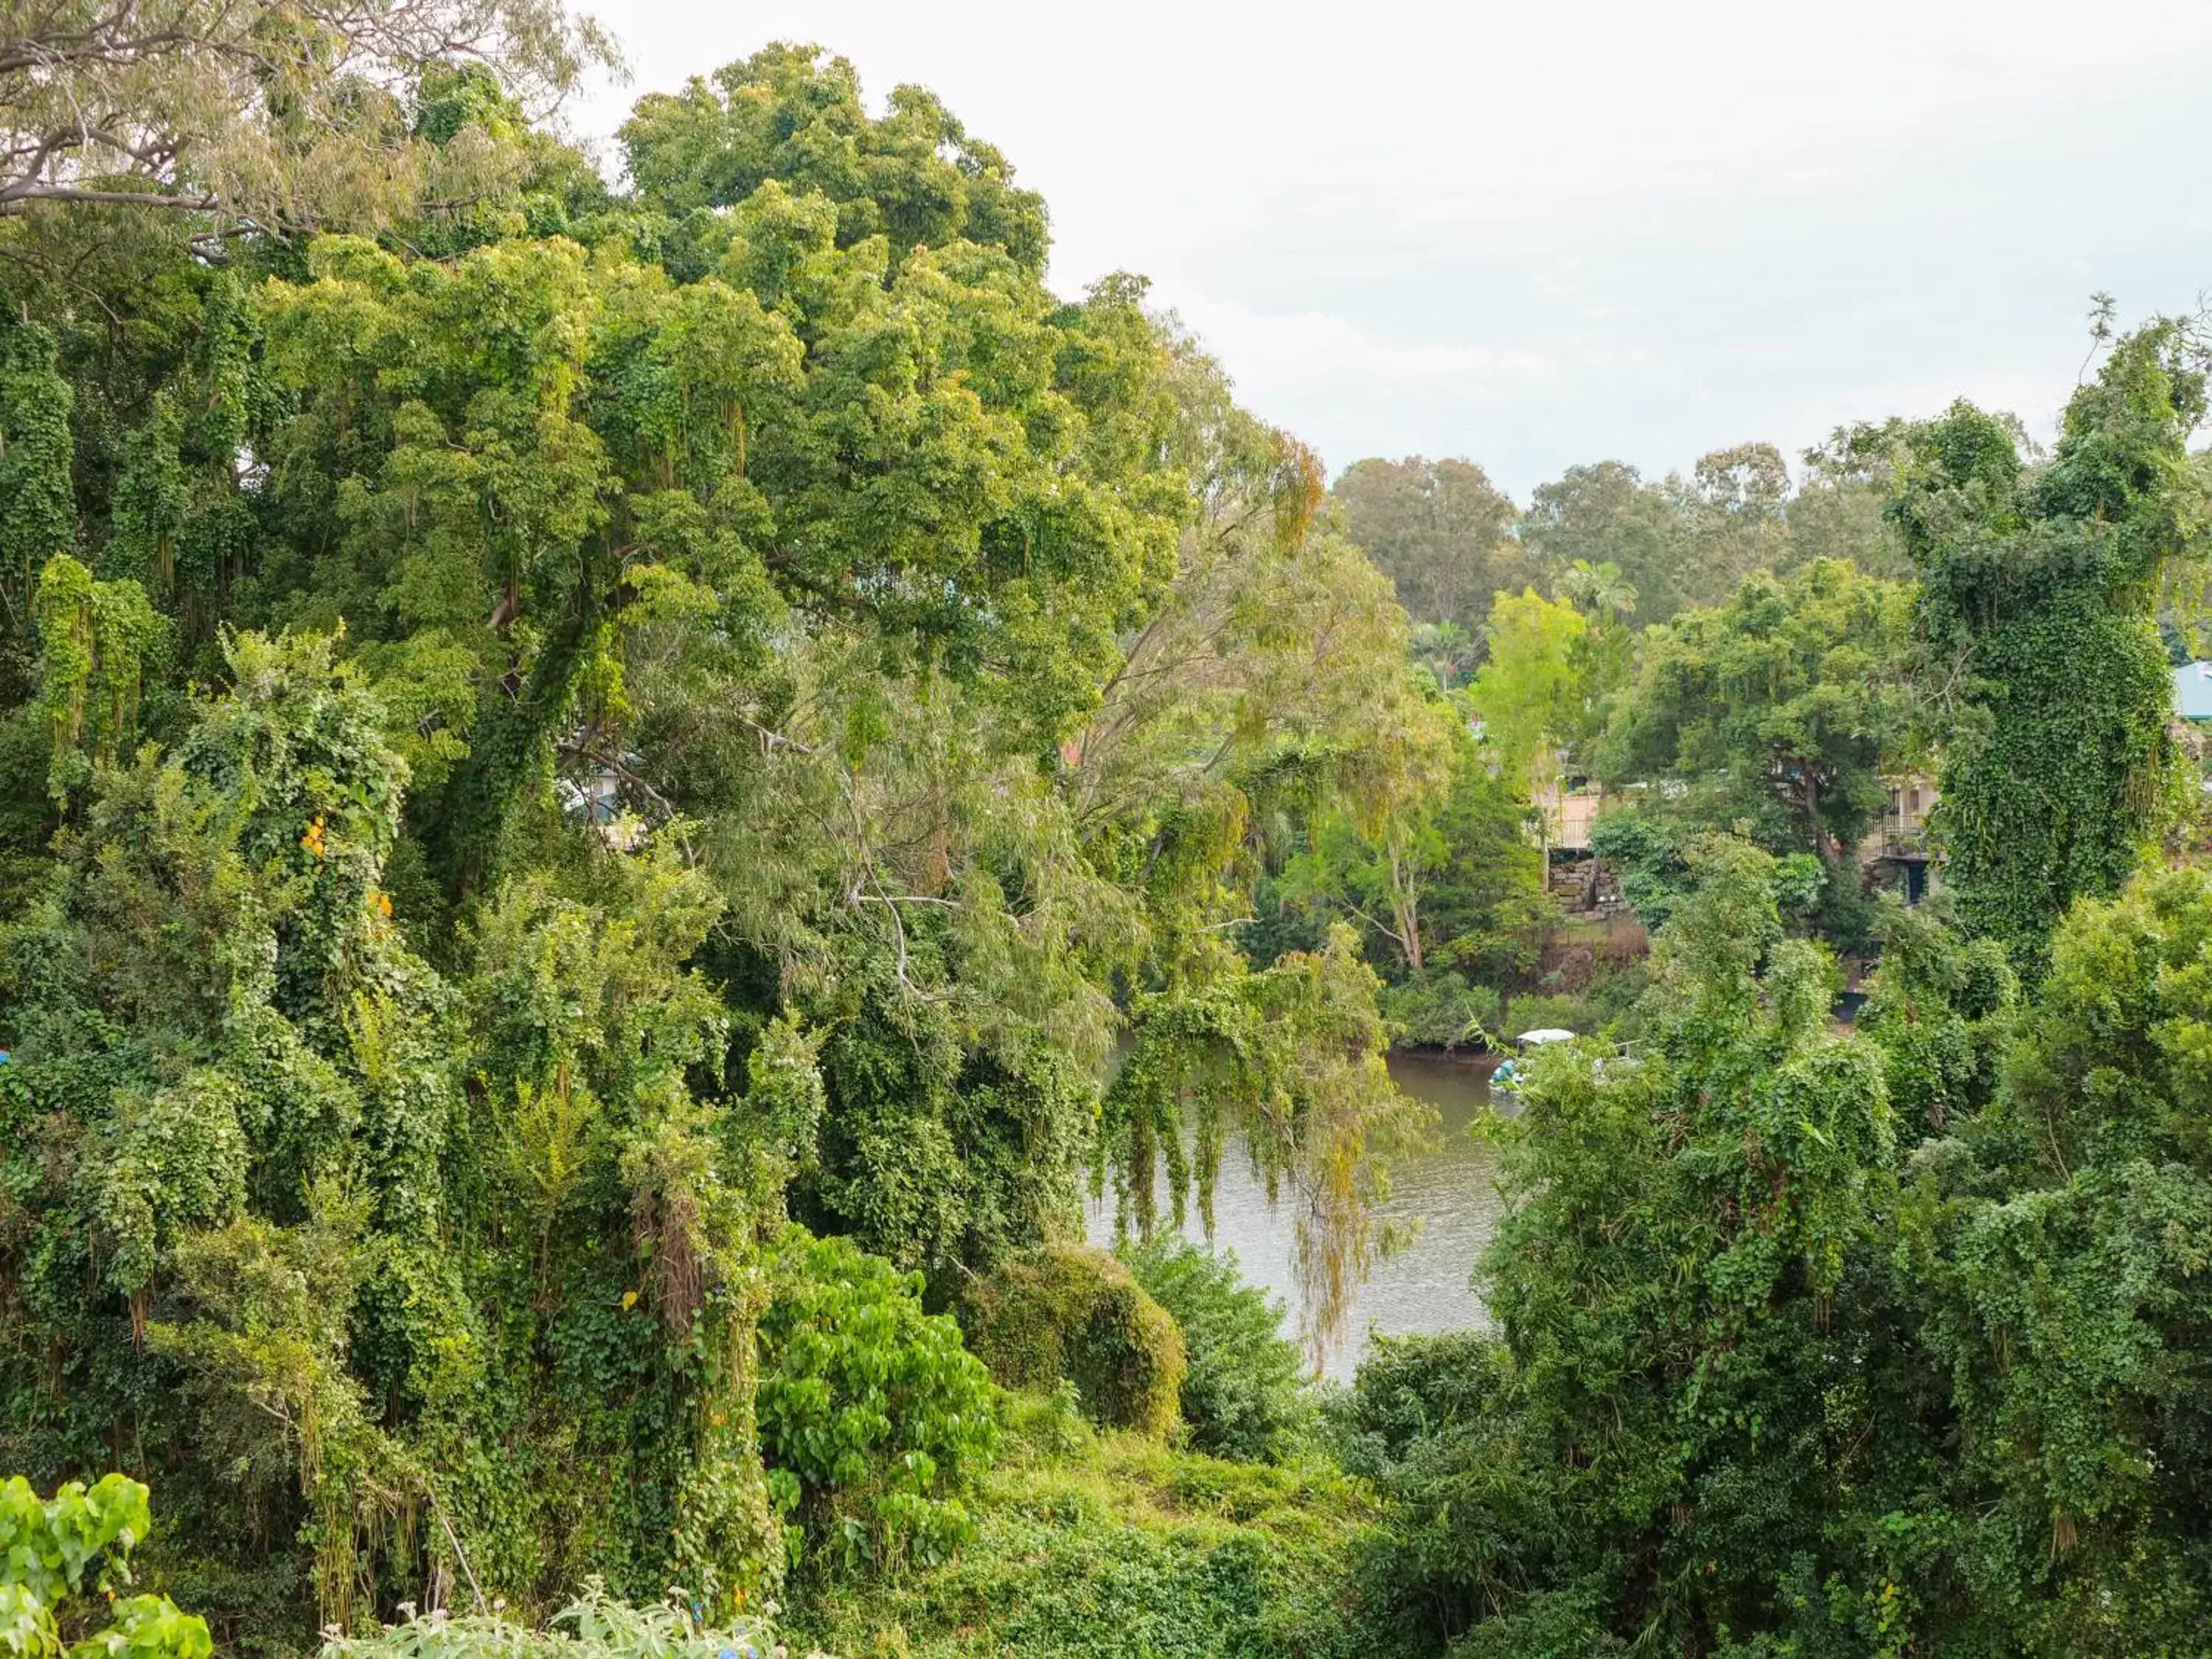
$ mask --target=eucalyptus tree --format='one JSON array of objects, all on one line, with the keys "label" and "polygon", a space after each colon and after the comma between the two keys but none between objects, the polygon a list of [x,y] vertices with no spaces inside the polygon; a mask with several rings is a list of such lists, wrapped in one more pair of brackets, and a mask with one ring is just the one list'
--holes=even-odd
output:
[{"label": "eucalyptus tree", "polygon": [[1524,581],[1528,562],[1511,536],[1516,516],[1511,499],[1495,487],[1480,467],[1468,460],[1412,457],[1399,462],[1374,458],[1356,462],[1337,482],[1332,494],[1343,510],[1347,533],[1393,582],[1401,603],[1418,623],[1452,623],[1478,634],[1494,592]]},{"label": "eucalyptus tree", "polygon": [[1705,453],[1696,459],[1688,479],[1672,475],[1665,486],[1674,501],[1683,527],[1680,579],[1692,602],[1710,605],[1721,600],[1754,570],[1780,570],[1790,562],[1788,508],[1792,485],[1786,460],[1772,444],[1749,442]]},{"label": "eucalyptus tree", "polygon": [[1666,621],[1686,602],[1680,550],[1682,531],[1676,507],[1662,488],[1644,481],[1636,468],[1614,460],[1571,467],[1559,478],[1537,486],[1520,521],[1518,535],[1540,568],[1553,579],[1577,562],[1613,564],[1637,592],[1639,617],[1645,623]]},{"label": "eucalyptus tree", "polygon": [[192,216],[192,228],[216,238],[246,227],[294,228],[346,221],[389,221],[427,200],[473,190],[497,173],[492,135],[479,130],[459,149],[431,142],[416,126],[417,94],[425,74],[482,72],[541,115],[592,66],[613,61],[609,38],[554,0],[316,0],[278,6],[265,0],[58,0],[11,6],[0,23],[0,215],[21,215],[41,203],[100,205]]}]

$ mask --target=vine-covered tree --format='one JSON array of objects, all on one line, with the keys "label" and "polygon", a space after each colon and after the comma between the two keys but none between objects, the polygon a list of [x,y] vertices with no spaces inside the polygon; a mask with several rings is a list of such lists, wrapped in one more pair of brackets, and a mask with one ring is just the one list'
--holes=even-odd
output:
[{"label": "vine-covered tree", "polygon": [[[1890,1479],[1886,1412],[1899,1362],[1867,1262],[1893,1200],[1898,1138],[1875,1047],[1826,1031],[1836,970],[1821,946],[1784,936],[1771,857],[1741,842],[1714,837],[1692,849],[1696,886],[1655,942],[1645,1047],[1632,1065],[1577,1047],[1548,1053],[1534,1069],[1508,1139],[1504,1181],[1516,1199],[1480,1272],[1497,1331],[1387,1349],[1362,1375],[1352,1409],[1354,1459],[1400,1500],[1375,1580],[1391,1612],[1473,1653],[1723,1652],[1729,1642],[1808,1630],[1834,1612],[1846,1631],[1881,1616],[1881,1601],[1826,1573],[1848,1558],[1826,1535],[1835,1492]],[[1819,1605],[1811,1619],[1794,1616],[1791,1599],[1807,1580]],[[1901,1449],[1916,1425],[1896,1425]]]},{"label": "vine-covered tree", "polygon": [[[954,1447],[988,1448],[976,1386],[915,1400],[893,1481],[811,1444],[816,1355],[797,1355],[763,1445],[754,1375],[763,1306],[842,1308],[823,1280],[856,1249],[901,1304],[917,1271],[934,1295],[1079,1224],[1084,1178],[1109,1168],[1139,1206],[1157,1147],[1188,1158],[1243,1129],[1300,1214],[1316,1334],[1332,1332],[1374,1246],[1380,1150],[1409,1117],[1384,1068],[1376,979],[1349,939],[1255,966],[1236,944],[1277,818],[1345,809],[1387,817],[1437,748],[1387,585],[1340,536],[1317,532],[1318,463],[1231,402],[1225,377],[1119,276],[1070,301],[1044,286],[1042,205],[923,93],[870,115],[848,65],[781,46],[639,112],[624,135],[638,190],[618,195],[541,128],[498,53],[588,44],[554,11],[376,10],[422,48],[409,77],[356,87],[348,156],[508,145],[478,196],[425,204],[410,185],[371,211],[318,170],[317,106],[271,137],[255,105],[127,184],[174,215],[60,198],[1,225],[0,447],[0,1452],[44,1482],[114,1462],[158,1475],[173,1526],[152,1554],[226,1642],[295,1651],[321,1626],[483,1593],[543,1613],[592,1576],[634,1600],[678,1582],[720,1614],[758,1601],[787,1565],[773,1495],[812,1537],[860,1524],[880,1554],[927,1555],[960,1536]],[[860,1423],[884,1366],[963,1376],[949,1335],[914,1310],[836,1374]],[[1139,1079],[1234,1061],[1206,1125]],[[259,136],[289,144],[277,199],[223,172]],[[765,1263],[787,1214],[848,1242]],[[1137,1045],[1121,1093],[1101,1099],[1118,1035]],[[134,79],[142,126],[184,120]],[[138,68],[173,76],[228,36]],[[274,27],[274,13],[231,8],[209,27]]]},{"label": "vine-covered tree", "polygon": [[1908,469],[1894,514],[1921,579],[1921,624],[1942,665],[1955,671],[1936,819],[1965,923],[2007,944],[2030,967],[2040,962],[2050,930],[2076,897],[2115,893],[2169,806],[2172,751],[2166,728],[2171,691],[2153,613],[2162,567],[2191,551],[2204,526],[2205,482],[2185,449],[2207,407],[2200,346],[2181,323],[2157,323],[2117,342],[2096,379],[2075,393],[2050,460],[2027,466],[2007,424],[1964,403],[1910,434]]}]

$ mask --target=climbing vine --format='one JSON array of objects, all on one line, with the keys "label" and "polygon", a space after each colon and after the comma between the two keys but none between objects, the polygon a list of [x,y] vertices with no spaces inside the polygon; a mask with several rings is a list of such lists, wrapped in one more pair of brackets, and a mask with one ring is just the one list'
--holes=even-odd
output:
[{"label": "climbing vine", "polygon": [[19,650],[27,642],[38,574],[48,560],[68,550],[76,540],[76,511],[71,483],[74,446],[70,423],[76,394],[57,368],[57,346],[52,332],[36,322],[0,325],[0,611]]},{"label": "climbing vine", "polygon": [[2185,447],[2207,409],[2201,347],[2181,325],[2164,321],[2120,340],[2098,377],[2074,396],[2051,459],[2027,466],[2005,422],[1963,403],[1911,434],[1905,485],[1892,511],[1922,576],[1921,623],[1938,684],[1957,683],[1948,715],[1938,823],[1963,921],[1974,931],[2003,940],[2028,968],[2040,962],[2050,930],[2077,896],[2116,893],[2170,806],[2173,751],[2166,729],[2171,691],[2153,614],[2161,568],[2198,550],[2204,521],[2204,489]]},{"label": "climbing vine", "polygon": [[64,553],[48,561],[38,581],[34,613],[40,645],[40,682],[53,741],[50,788],[58,799],[85,781],[94,765],[112,763],[129,738],[136,721],[145,670],[164,636],[165,626],[134,580],[99,581],[80,562]]}]

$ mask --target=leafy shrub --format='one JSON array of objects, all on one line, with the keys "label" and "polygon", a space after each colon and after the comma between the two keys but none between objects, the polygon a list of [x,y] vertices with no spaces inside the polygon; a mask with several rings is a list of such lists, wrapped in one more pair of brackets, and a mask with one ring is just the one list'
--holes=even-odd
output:
[{"label": "leafy shrub", "polygon": [[1188,1363],[1180,1397],[1192,1445],[1218,1456],[1260,1461],[1279,1459],[1290,1450],[1311,1413],[1298,1347],[1282,1334],[1283,1305],[1241,1278],[1234,1254],[1217,1255],[1179,1240],[1126,1249],[1121,1256],[1145,1289],[1173,1316],[1182,1334]]},{"label": "leafy shrub", "polygon": [[965,1349],[955,1320],[923,1312],[921,1279],[838,1237],[816,1238],[796,1226],[787,1229],[772,1255],[775,1293],[760,1326],[763,1367],[758,1392],[759,1433],[772,1497],[784,1513],[800,1516],[809,1538],[832,1543],[847,1565],[907,1556],[927,1563],[945,1558],[969,1537],[972,1523],[960,1498],[994,1454],[998,1431],[989,1375]]},{"label": "leafy shrub", "polygon": [[[1374,1340],[1352,1387],[1328,1396],[1323,1427],[1345,1471],[1372,1484],[1388,1504],[1385,1535],[1364,1553],[1359,1576],[1374,1616],[1424,1651],[1440,1651],[1486,1611],[1477,1589],[1494,1571],[1510,1583],[1542,1580],[1565,1547],[1561,1495],[1571,1476],[1548,1459],[1551,1448],[1528,1443],[1514,1415],[1517,1376],[1510,1351],[1491,1333],[1467,1331]],[[1558,1654],[1607,1652],[1586,1623],[1569,1622],[1570,1639],[1538,1636],[1563,1610],[1536,1616],[1524,1601],[1505,1628],[1530,1645],[1472,1650]]]},{"label": "leafy shrub", "polygon": [[1617,872],[1623,897],[1646,927],[1656,930],[1665,923],[1692,884],[1677,839],[1647,812],[1631,810],[1606,814],[1596,821],[1590,832],[1592,851]]},{"label": "leafy shrub", "polygon": [[785,1635],[794,1659],[809,1647],[882,1659],[976,1659],[984,1655],[1045,1659],[1393,1659],[1412,1653],[1391,1626],[1362,1617],[1355,1562],[1373,1541],[1374,1505],[1366,1490],[1328,1468],[1228,1462],[1126,1435],[1090,1435],[1074,1449],[1010,1425],[1008,1449],[978,1497],[979,1540],[950,1564],[922,1572],[860,1578],[791,1609]]},{"label": "leafy shrub", "polygon": [[963,1311],[971,1345],[1000,1382],[1010,1388],[1048,1389],[1063,1377],[1075,1383],[1088,1414],[1103,1425],[1164,1437],[1176,1422],[1187,1361],[1183,1336],[1172,1318],[1121,1263],[1103,1252],[1085,1246],[1056,1245],[1009,1260],[969,1288]]},{"label": "leafy shrub", "polygon": [[93,1596],[105,1597],[109,1623],[70,1649],[75,1656],[116,1656],[118,1659],[208,1659],[213,1645],[204,1620],[182,1613],[165,1596],[143,1595],[117,1598],[113,1587],[129,1582],[127,1556],[151,1526],[148,1489],[143,1484],[112,1473],[89,1488],[72,1481],[43,1502],[21,1475],[0,1484],[0,1651],[23,1659],[58,1659],[64,1651],[58,1626],[86,1621]]},{"label": "leafy shrub", "polygon": [[321,1659],[759,1659],[774,1650],[774,1635],[763,1621],[747,1619],[711,1627],[675,1604],[636,1608],[611,1598],[597,1583],[540,1630],[514,1622],[498,1612],[454,1616],[442,1611],[411,1614],[403,1624],[365,1636],[331,1639],[321,1649]]},{"label": "leafy shrub", "polygon": [[1384,987],[1379,1001],[1383,1015],[1401,1029],[1397,1042],[1403,1046],[1449,1048],[1482,1046],[1486,1035],[1496,1032],[1500,1010],[1500,996],[1495,988],[1471,984],[1455,970],[1434,968],[1413,975],[1400,983]]}]

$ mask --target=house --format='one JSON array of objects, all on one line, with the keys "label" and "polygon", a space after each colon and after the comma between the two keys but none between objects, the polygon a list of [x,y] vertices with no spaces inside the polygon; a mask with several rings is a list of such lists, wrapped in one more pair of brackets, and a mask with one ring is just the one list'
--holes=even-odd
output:
[{"label": "house", "polygon": [[1934,781],[1923,774],[1915,772],[1888,778],[1887,805],[1860,842],[1859,855],[1862,864],[1870,865],[1883,857],[1925,851],[1925,825],[1937,798]]},{"label": "house", "polygon": [[1924,775],[1914,772],[1887,779],[1887,799],[1882,812],[1858,844],[1858,861],[1874,884],[1900,890],[1907,904],[1917,904],[1926,895],[1930,859],[1924,827],[1937,797],[1933,781]]}]

